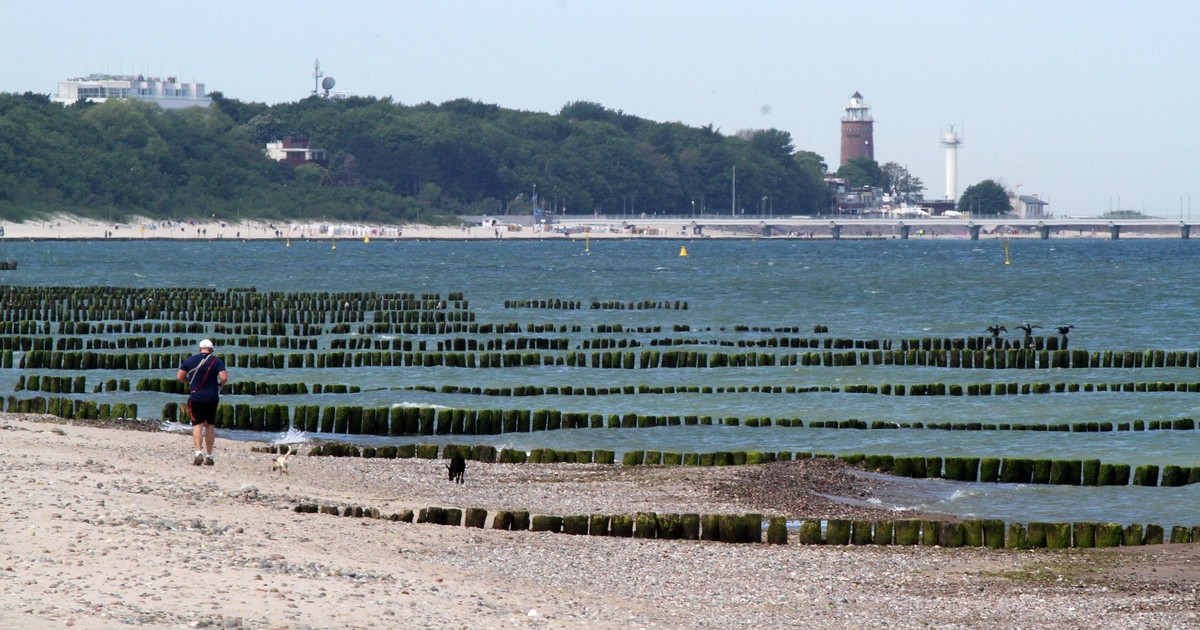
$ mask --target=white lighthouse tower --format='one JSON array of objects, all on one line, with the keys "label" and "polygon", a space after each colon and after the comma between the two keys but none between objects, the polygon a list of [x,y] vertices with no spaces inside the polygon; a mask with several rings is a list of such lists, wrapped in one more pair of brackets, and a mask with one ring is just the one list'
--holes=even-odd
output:
[{"label": "white lighthouse tower", "polygon": [[961,136],[955,132],[953,124],[949,130],[942,136],[941,144],[946,150],[946,199],[951,200],[957,200],[957,149],[962,143]]}]

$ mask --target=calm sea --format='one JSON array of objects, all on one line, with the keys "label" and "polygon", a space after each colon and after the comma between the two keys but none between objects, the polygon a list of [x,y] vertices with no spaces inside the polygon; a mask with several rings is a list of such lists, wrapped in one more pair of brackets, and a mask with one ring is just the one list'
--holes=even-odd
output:
[{"label": "calm sea", "polygon": [[[140,287],[253,287],[261,291],[310,292],[364,291],[463,294],[479,322],[582,326],[582,332],[550,335],[570,338],[572,346],[602,336],[592,326],[620,324],[626,332],[615,337],[642,341],[670,337],[715,341],[794,336],[753,330],[797,327],[808,338],[815,324],[828,325],[830,337],[866,339],[979,336],[992,324],[1006,325],[1014,339],[1019,323],[1039,323],[1049,335],[1055,326],[1073,324],[1070,347],[1091,350],[1200,350],[1195,277],[1200,277],[1200,241],[1167,239],[1011,241],[1008,266],[1002,241],[613,240],[549,241],[391,242],[387,241],[197,242],[137,241],[86,242],[8,242],[6,255],[20,262],[18,270],[2,272],[5,284]],[[405,391],[410,385],[540,386],[691,385],[706,386],[892,384],[918,383],[1200,381],[1200,369],[972,370],[894,366],[788,367],[717,369],[608,370],[556,367],[498,369],[404,368],[236,370],[231,378],[257,381],[358,384],[365,390],[358,395],[273,397],[270,402],[371,405],[413,404],[468,408],[542,408],[605,414],[628,413],[912,422],[1059,423],[1200,417],[1200,394],[1098,392],[999,397],[895,397],[839,393],[489,397]],[[1013,431],[837,430],[808,428],[695,426],[632,430],[569,430],[441,440],[529,448],[697,451],[746,450],[983,457],[1099,458],[1106,463],[1200,466],[1200,431],[1154,431],[1081,434]],[[1200,485],[1171,488],[1116,487],[1090,488],[921,481],[903,481],[881,499],[887,505],[1009,520],[1084,520],[1200,525]],[[687,310],[594,310],[586,308],[592,301],[686,301]],[[504,300],[555,299],[583,301],[584,310],[505,309]],[[155,414],[170,397],[164,394],[131,392],[112,399],[139,403],[143,415]],[[174,376],[126,371],[87,373],[89,380]],[[233,439],[274,439],[280,436],[226,431]],[[0,385],[10,392],[20,371],[5,370]],[[256,402],[229,395],[226,402]]]}]

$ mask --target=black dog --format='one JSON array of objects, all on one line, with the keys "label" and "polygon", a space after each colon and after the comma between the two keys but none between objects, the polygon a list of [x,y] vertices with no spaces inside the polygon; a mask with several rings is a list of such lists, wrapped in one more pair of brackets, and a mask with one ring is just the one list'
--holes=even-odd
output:
[{"label": "black dog", "polygon": [[466,465],[465,461],[461,454],[455,453],[451,460],[446,466],[449,472],[448,480],[455,481],[460,484],[464,483],[463,477]]}]

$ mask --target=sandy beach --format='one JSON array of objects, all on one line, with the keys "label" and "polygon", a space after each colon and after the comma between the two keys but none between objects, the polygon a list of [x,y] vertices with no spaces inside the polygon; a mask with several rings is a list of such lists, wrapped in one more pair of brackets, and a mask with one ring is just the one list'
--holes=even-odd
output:
[{"label": "sandy beach", "polygon": [[[158,239],[248,241],[257,240],[425,240],[499,240],[680,239],[798,239],[831,240],[830,219],[779,218],[768,221],[753,217],[748,219],[712,218],[691,219],[646,217],[611,218],[565,217],[551,225],[534,225],[530,216],[497,217],[482,225],[461,224],[456,226],[363,224],[319,221],[205,220],[168,221],[135,218],[118,224],[73,216],[62,216],[42,220],[0,223],[6,239],[69,240],[131,240]],[[910,239],[968,239],[968,219],[939,220],[932,221],[908,220]],[[882,230],[879,224],[852,218],[839,218],[840,238],[849,240],[898,238],[892,227]],[[1121,238],[1179,238],[1178,224],[1164,226],[1132,227],[1123,230]],[[1086,238],[1108,240],[1107,229],[1066,229],[1053,232],[1053,239]],[[1037,232],[1006,229],[994,233],[984,230],[980,239],[1038,239]],[[764,235],[763,226],[771,224],[770,235]]]},{"label": "sandy beach", "polygon": [[44,416],[0,415],[0,628],[535,628],[950,627],[1179,628],[1200,626],[1200,545],[1178,545],[1079,551],[1005,551],[919,547],[839,547],[651,540],[479,529],[294,512],[297,503],[375,507],[385,513],[430,506],[526,510],[542,514],[632,513],[636,511],[726,513],[761,512],[769,516],[874,518],[875,513],[821,495],[869,498],[873,483],[838,466],[807,468],[797,463],[704,469],[578,465],[469,464],[464,485],[448,484],[441,461],[297,457],[286,476],[269,471],[271,455],[252,451],[253,444],[218,439],[215,467],[190,465],[190,434],[83,424]]}]

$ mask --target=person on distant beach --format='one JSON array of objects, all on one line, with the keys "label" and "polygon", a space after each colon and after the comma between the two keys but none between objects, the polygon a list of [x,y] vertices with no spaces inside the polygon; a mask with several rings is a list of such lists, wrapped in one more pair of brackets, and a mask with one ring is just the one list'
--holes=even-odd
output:
[{"label": "person on distant beach", "polygon": [[221,387],[227,382],[228,376],[225,364],[221,359],[213,354],[213,341],[204,338],[199,344],[199,352],[184,360],[177,373],[177,380],[188,384],[189,388],[188,409],[192,427],[195,451],[193,465],[215,465],[212,455],[215,438],[215,421]]}]

